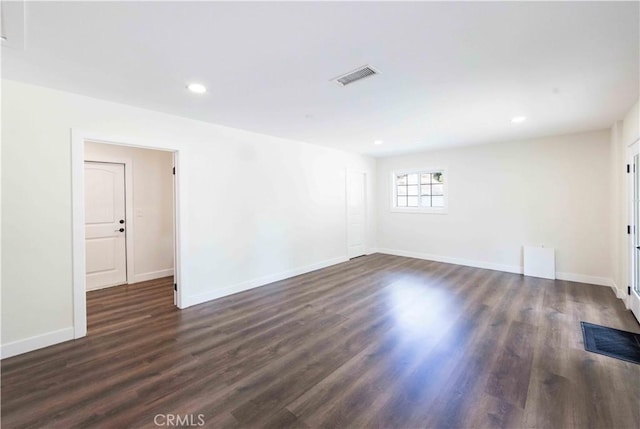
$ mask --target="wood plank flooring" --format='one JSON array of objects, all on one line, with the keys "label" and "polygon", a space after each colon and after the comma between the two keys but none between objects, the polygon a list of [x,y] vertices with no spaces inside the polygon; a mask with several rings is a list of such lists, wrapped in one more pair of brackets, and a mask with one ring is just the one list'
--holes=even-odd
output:
[{"label": "wood plank flooring", "polygon": [[88,293],[88,337],[2,361],[2,428],[102,428],[153,427],[166,422],[166,415],[178,415],[197,425],[199,414],[207,427],[464,428],[640,428],[640,366],[583,350],[580,320],[638,332],[640,327],[608,287],[538,279],[512,274],[387,255],[375,254],[180,311],[172,306],[172,278]]}]

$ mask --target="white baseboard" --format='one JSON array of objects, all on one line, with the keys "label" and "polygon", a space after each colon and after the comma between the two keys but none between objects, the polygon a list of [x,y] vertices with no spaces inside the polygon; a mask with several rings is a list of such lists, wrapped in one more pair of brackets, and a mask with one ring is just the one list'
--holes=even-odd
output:
[{"label": "white baseboard", "polygon": [[423,253],[391,249],[381,248],[377,250],[380,253],[426,260],[453,264],[466,266],[500,271],[519,274],[522,274],[522,268],[518,266],[512,265],[497,264],[489,262],[464,259]]},{"label": "white baseboard", "polygon": [[152,280],[165,277],[172,276],[174,275],[174,268],[169,268],[171,269],[166,269],[162,270],[139,274],[135,274],[132,282],[129,283],[135,283]]},{"label": "white baseboard", "polygon": [[573,273],[560,272],[556,272],[556,277],[558,280],[562,280],[582,283],[599,285],[604,286],[613,287],[613,280],[609,278],[595,276],[585,275]]},{"label": "white baseboard", "polygon": [[625,289],[618,288],[614,281],[612,280],[611,288],[612,288],[617,298],[623,301],[625,308],[629,309],[629,306],[628,295],[625,287]]},{"label": "white baseboard", "polygon": [[[134,275],[133,279],[125,284],[132,284],[147,281],[170,276],[174,276],[174,269],[168,269],[145,273],[139,274]],[[87,288],[87,291],[93,291],[123,285],[122,283],[117,283],[113,284],[109,284],[91,288]]]},{"label": "white baseboard", "polygon": [[1,345],[0,356],[2,359],[29,352],[56,344],[74,339],[74,331],[73,326],[24,339]]},{"label": "white baseboard", "polygon": [[209,292],[188,296],[183,304],[181,308],[184,308],[202,303],[233,294],[251,289],[299,275],[304,274],[344,262],[348,261],[348,257],[344,256],[327,260],[317,263],[294,269],[258,278],[220,289],[213,290]]},{"label": "white baseboard", "polygon": [[[501,271],[511,273],[522,274],[523,270],[522,266],[499,264],[483,261],[478,261],[423,253],[382,248],[376,250],[380,253],[398,256],[410,257],[420,259],[466,266]],[[556,272],[556,279],[563,280],[611,287],[613,284],[613,280],[609,278],[562,272]]]}]

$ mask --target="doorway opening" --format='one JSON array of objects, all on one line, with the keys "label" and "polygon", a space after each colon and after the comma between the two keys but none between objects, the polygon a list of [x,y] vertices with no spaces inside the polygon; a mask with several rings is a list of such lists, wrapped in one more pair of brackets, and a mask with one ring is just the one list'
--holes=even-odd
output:
[{"label": "doorway opening", "polygon": [[181,304],[179,253],[177,151],[166,147],[158,147],[138,142],[107,139],[77,132],[72,137],[74,288],[74,323],[75,339],[86,335],[103,334],[121,330],[159,314],[175,311]]},{"label": "doorway opening", "polygon": [[367,221],[366,217],[367,210],[366,187],[367,181],[365,172],[351,170],[347,168],[346,177],[346,199],[347,205],[346,209],[347,217],[347,257],[350,259],[366,255],[367,249],[366,237],[367,229]]}]

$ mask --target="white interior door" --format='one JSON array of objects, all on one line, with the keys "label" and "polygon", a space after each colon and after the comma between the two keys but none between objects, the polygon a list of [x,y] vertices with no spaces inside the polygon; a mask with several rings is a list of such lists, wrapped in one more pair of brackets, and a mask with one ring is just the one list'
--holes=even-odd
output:
[{"label": "white interior door", "polygon": [[126,245],[125,204],[125,170],[123,164],[85,162],[85,200],[86,284],[87,290],[97,289],[126,283]]},{"label": "white interior door", "polygon": [[630,194],[629,199],[631,203],[630,214],[631,221],[630,222],[631,231],[630,247],[631,289],[629,299],[629,306],[632,311],[638,320],[640,320],[640,153],[640,140],[630,148],[629,171],[631,177],[629,189]]},{"label": "white interior door", "polygon": [[352,258],[366,254],[366,173],[361,172],[347,171],[347,235],[348,257]]}]

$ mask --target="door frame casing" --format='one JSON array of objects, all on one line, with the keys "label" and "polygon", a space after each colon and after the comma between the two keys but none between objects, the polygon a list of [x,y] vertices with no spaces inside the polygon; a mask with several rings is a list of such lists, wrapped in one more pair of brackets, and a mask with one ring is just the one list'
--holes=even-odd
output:
[{"label": "door frame casing", "polygon": [[[627,176],[627,183],[626,196],[628,199],[628,225],[630,225],[632,230],[628,237],[626,257],[629,262],[627,274],[629,282],[629,286],[631,290],[629,294],[626,294],[623,300],[626,308],[632,310],[636,318],[640,319],[640,297],[636,296],[635,286],[634,282],[639,281],[640,279],[636,279],[636,265],[639,263],[637,255],[638,250],[635,247],[635,237],[636,233],[635,229],[640,228],[640,225],[636,225],[634,215],[634,193],[636,184],[634,181],[636,174],[640,174],[640,165],[635,166],[636,172],[632,171]],[[626,159],[629,166],[634,169],[634,158],[636,154],[640,155],[640,139],[637,139],[626,148]]]},{"label": "door frame casing", "polygon": [[116,164],[124,164],[125,192],[125,224],[126,232],[125,236],[126,248],[126,283],[129,284],[133,281],[135,272],[134,267],[134,238],[135,232],[134,228],[133,199],[133,183],[132,179],[133,165],[133,160],[128,158],[105,156],[100,156],[101,159],[85,159],[85,162]]},{"label": "door frame casing", "polygon": [[[174,213],[174,281],[178,286],[175,295],[177,308],[182,308],[185,301],[185,291],[182,283],[181,256],[182,249],[186,247],[181,238],[180,170],[180,151],[174,148],[173,144],[136,138],[123,137],[77,129],[71,129],[72,227],[72,272],[73,294],[73,318],[74,338],[80,338],[87,335],[86,295],[85,229],[84,214],[84,146],[87,141],[91,142],[172,152],[175,171],[173,207]],[[133,210],[133,205],[126,201],[127,206],[126,210]],[[125,169],[125,182],[127,175]]]}]

